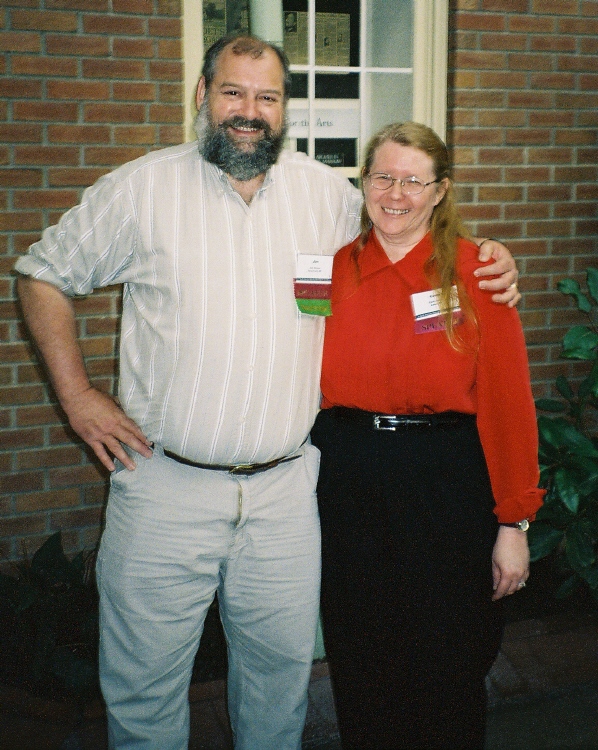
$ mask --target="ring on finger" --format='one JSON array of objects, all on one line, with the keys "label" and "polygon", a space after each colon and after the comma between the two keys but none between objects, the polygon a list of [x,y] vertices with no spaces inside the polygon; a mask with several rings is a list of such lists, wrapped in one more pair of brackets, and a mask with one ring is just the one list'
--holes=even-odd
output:
[{"label": "ring on finger", "polygon": [[526,582],[524,581],[520,581],[518,584],[518,589],[522,589],[526,586]]}]

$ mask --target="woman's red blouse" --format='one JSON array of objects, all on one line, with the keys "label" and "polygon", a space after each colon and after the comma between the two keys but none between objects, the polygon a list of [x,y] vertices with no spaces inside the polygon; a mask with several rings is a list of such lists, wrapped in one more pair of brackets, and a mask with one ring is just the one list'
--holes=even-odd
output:
[{"label": "woman's red blouse", "polygon": [[332,289],[332,315],[326,322],[321,388],[323,409],[338,405],[387,414],[450,412],[476,413],[478,429],[490,476],[499,521],[509,523],[532,517],[542,503],[544,491],[537,488],[539,478],[537,425],[524,338],[517,310],[491,302],[491,293],[480,290],[472,271],[480,265],[477,246],[460,239],[458,251],[458,273],[475,311],[477,325],[469,320],[455,328],[466,342],[465,351],[455,351],[443,330],[416,333],[410,295],[432,289],[424,271],[424,263],[433,251],[429,234],[401,260],[392,264],[373,232],[358,259],[358,270],[350,253],[355,242],[341,249],[334,258]]}]

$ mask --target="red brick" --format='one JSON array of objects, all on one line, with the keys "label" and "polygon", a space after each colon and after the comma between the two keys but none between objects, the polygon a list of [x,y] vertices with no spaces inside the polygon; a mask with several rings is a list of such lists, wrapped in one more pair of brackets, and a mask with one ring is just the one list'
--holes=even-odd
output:
[{"label": "red brick", "polygon": [[146,15],[151,15],[153,8],[153,4],[152,0],[113,0],[113,11],[116,13],[134,13]]},{"label": "red brick", "polygon": [[577,145],[588,145],[596,143],[596,134],[594,131],[568,128],[557,131],[555,141],[556,145],[562,145],[566,144]]},{"label": "red brick", "polygon": [[76,191],[72,190],[47,190],[33,191],[29,190],[15,192],[14,201],[15,208],[58,208],[67,209],[77,202],[78,195]]},{"label": "red brick", "polygon": [[594,36],[598,33],[598,19],[594,18],[577,18],[559,18],[558,23],[558,32],[564,34],[588,34]]},{"label": "red brick", "polygon": [[51,490],[43,492],[22,494],[17,496],[15,502],[17,512],[21,513],[46,510],[56,508],[64,508],[80,504],[80,496],[78,488],[69,489]]},{"label": "red brick", "polygon": [[481,35],[480,45],[482,49],[495,50],[517,50],[519,51],[527,49],[527,36],[522,34],[506,33],[508,34],[499,34],[494,33]]},{"label": "red brick", "polygon": [[42,185],[42,175],[40,170],[36,169],[0,169],[0,186],[5,185],[13,187],[37,187]]},{"label": "red brick", "polygon": [[530,47],[531,51],[562,52],[576,52],[577,42],[576,38],[571,36],[546,35],[535,35],[530,38]]},{"label": "red brick", "polygon": [[527,223],[527,230],[528,236],[571,236],[571,226],[570,222],[564,220],[560,221],[531,221]]},{"label": "red brick", "polygon": [[[52,530],[71,530],[84,527],[95,526],[94,540],[96,540],[98,535],[98,529],[102,519],[103,511],[103,506],[86,508],[79,508],[68,511],[54,511],[51,516],[51,521],[50,526]],[[81,547],[77,547],[78,552]],[[84,547],[88,545],[83,544]]]},{"label": "red brick", "polygon": [[534,204],[527,202],[523,203],[510,205],[505,205],[504,210],[505,219],[545,219],[550,217],[551,208],[549,204]]},{"label": "red brick", "polygon": [[172,16],[176,17],[180,19],[182,11],[181,6],[181,0],[156,0],[157,11],[159,15],[168,16]]},{"label": "red brick", "polygon": [[29,121],[34,120],[47,122],[52,120],[71,121],[76,121],[78,114],[78,108],[76,104],[58,103],[44,101],[34,102],[22,101],[20,102],[15,102],[13,106],[14,120],[20,120]]},{"label": "red brick", "polygon": [[179,83],[161,83],[159,86],[159,101],[166,103],[175,103],[180,105],[182,98],[182,85]]},{"label": "red brick", "polygon": [[530,78],[531,87],[536,90],[541,89],[554,89],[571,90],[575,88],[575,78],[573,74],[560,72],[551,72],[549,73],[544,73],[532,74]]},{"label": "red brick", "polygon": [[42,93],[42,89],[40,81],[33,80],[13,79],[0,79],[0,96],[13,99],[18,96],[23,99],[37,99],[41,97]]},{"label": "red brick", "polygon": [[578,200],[574,203],[572,202],[554,205],[554,216],[557,218],[578,218],[595,217],[597,213],[597,207],[595,202],[585,203]]},{"label": "red brick", "polygon": [[81,449],[74,447],[53,448],[31,451],[20,451],[17,456],[17,468],[21,470],[26,469],[43,468],[73,465],[81,462],[82,454]]},{"label": "red brick", "polygon": [[527,90],[525,91],[516,91],[508,93],[508,107],[520,107],[525,109],[552,108],[555,106],[555,97],[552,93],[536,92]]},{"label": "red brick", "polygon": [[510,128],[506,130],[505,137],[506,143],[515,145],[522,144],[549,144],[551,141],[551,131],[547,129],[517,128]]},{"label": "red brick", "polygon": [[109,38],[105,36],[93,36],[88,34],[64,35],[52,35],[48,34],[45,40],[47,52],[53,55],[60,55],[65,54],[79,57],[96,56],[108,56],[110,53]]},{"label": "red brick", "polygon": [[120,126],[115,128],[114,135],[114,140],[116,145],[133,144],[143,144],[152,145],[156,143],[156,129],[154,125],[141,125],[136,127],[128,127]]},{"label": "red brick", "polygon": [[82,63],[83,73],[84,77],[88,78],[109,79],[143,79],[145,76],[145,64],[143,61],[103,59],[84,59]]},{"label": "red brick", "polygon": [[113,95],[115,100],[152,101],[156,100],[156,84],[152,83],[139,82],[135,83],[127,83],[115,81],[113,84]]},{"label": "red brick", "polygon": [[180,123],[183,118],[183,107],[178,103],[176,106],[172,105],[152,105],[150,108],[150,122],[157,122]]},{"label": "red brick", "polygon": [[25,11],[13,10],[11,17],[11,21],[13,29],[35,29],[39,31],[52,31],[73,32],[77,30],[78,22],[76,14],[50,11]]},{"label": "red brick", "polygon": [[145,106],[141,104],[109,103],[104,103],[100,104],[92,104],[84,106],[84,118],[85,122],[95,122],[118,123],[122,122],[135,123],[143,123],[145,119]]},{"label": "red brick", "polygon": [[157,46],[158,58],[167,59],[181,60],[181,40],[175,37],[174,39],[158,40]]},{"label": "red brick", "polygon": [[529,167],[524,166],[520,167],[507,167],[504,172],[504,177],[507,182],[521,182],[526,183],[547,182],[550,178],[550,170],[546,167]]},{"label": "red brick", "polygon": [[14,493],[38,491],[44,488],[44,474],[41,470],[36,472],[17,472],[4,476],[0,476],[0,493]]},{"label": "red brick", "polygon": [[106,469],[101,471],[98,467],[92,464],[79,467],[64,467],[49,470],[49,475],[50,487],[54,488],[72,486],[79,486],[105,480],[107,473]]},{"label": "red brick", "polygon": [[459,29],[478,31],[487,31],[500,32],[505,30],[506,26],[506,17],[500,15],[496,15],[485,13],[467,13],[462,16],[459,21]]},{"label": "red brick", "polygon": [[154,40],[151,38],[137,38],[129,39],[115,38],[113,44],[113,56],[116,58],[150,58],[154,56]]},{"label": "red brick", "polygon": [[573,112],[561,111],[541,111],[535,112],[533,111],[529,113],[529,121],[531,126],[558,127],[564,127],[569,128],[574,125],[575,115]]},{"label": "red brick", "polygon": [[181,81],[182,79],[182,63],[178,62],[154,61],[149,63],[149,68],[150,78],[154,80],[165,80],[170,82]]},{"label": "red brick", "polygon": [[88,187],[97,181],[100,177],[106,173],[107,169],[77,168],[56,168],[48,170],[48,183],[50,187],[71,186]]},{"label": "red brick", "polygon": [[56,143],[78,143],[82,144],[93,143],[109,143],[110,139],[110,130],[108,126],[92,125],[48,125],[48,141]]},{"label": "red brick", "polygon": [[459,212],[464,221],[496,220],[500,218],[500,207],[496,205],[466,204],[459,201]]},{"label": "red brick", "polygon": [[148,30],[151,37],[181,37],[181,18],[175,18],[167,19],[163,18],[149,18],[148,23]]},{"label": "red brick", "polygon": [[[14,153],[14,164],[52,165],[55,164],[72,165],[77,164],[79,160],[77,151],[71,147],[57,147],[36,145],[34,146],[16,146]],[[35,170],[25,170],[33,174],[40,174]],[[14,187],[23,186],[14,183]],[[28,183],[27,186],[31,187],[32,185]],[[36,180],[37,185],[41,184]]]},{"label": "red brick", "polygon": [[452,63],[456,68],[473,69],[481,70],[486,69],[502,70],[509,67],[505,55],[497,52],[469,51],[455,51],[452,57]]},{"label": "red brick", "polygon": [[23,212],[9,211],[0,213],[0,231],[15,231],[30,230],[38,228],[42,226],[42,218],[40,212]]},{"label": "red brick", "polygon": [[91,81],[66,81],[57,80],[53,81],[48,81],[47,88],[49,98],[54,99],[95,100],[103,100],[108,99],[110,91],[109,83],[102,81],[95,82]]},{"label": "red brick", "polygon": [[490,187],[480,187],[478,191],[478,197],[481,202],[499,202],[503,203],[508,202],[514,202],[522,200],[523,196],[523,188],[516,186],[497,185]]},{"label": "red brick", "polygon": [[523,126],[527,124],[527,116],[525,112],[518,110],[488,110],[479,112],[478,117],[480,126],[501,126],[506,127]]},{"label": "red brick", "polygon": [[0,32],[0,52],[39,52],[41,49],[41,35],[37,33],[7,32]]},{"label": "red brick", "polygon": [[45,0],[46,7],[53,9],[62,9],[86,11],[105,12],[107,13],[111,11],[109,0]]},{"label": "red brick", "polygon": [[523,164],[525,161],[525,153],[523,149],[517,148],[498,148],[496,149],[480,149],[479,158],[479,162],[484,165],[493,164],[509,165],[514,164]]},{"label": "red brick", "polygon": [[571,149],[565,148],[556,149],[558,148],[530,148],[528,154],[530,164],[541,164],[570,163],[572,155]]},{"label": "red brick", "polygon": [[2,523],[2,535],[6,538],[15,537],[23,535],[40,534],[44,532],[46,527],[45,516],[37,514],[31,515],[3,518]]},{"label": "red brick", "polygon": [[13,143],[24,142],[39,142],[42,138],[42,129],[41,125],[9,124],[4,124],[0,123],[0,140]]},{"label": "red brick", "polygon": [[142,35],[146,33],[146,28],[144,20],[140,18],[125,17],[121,15],[116,16],[106,15],[87,15],[83,17],[83,27],[85,33],[98,34],[110,34],[127,36],[134,35]]},{"label": "red brick", "polygon": [[508,21],[509,31],[523,31],[528,33],[549,34],[556,30],[556,20],[540,15],[535,15],[530,13],[526,13],[522,16],[510,15]]},{"label": "red brick", "polygon": [[141,148],[108,147],[102,148],[89,147],[85,149],[85,160],[87,165],[108,165],[115,166],[120,165],[139,157],[146,153],[145,149]]},{"label": "red brick", "polygon": [[590,184],[586,185],[582,184],[577,186],[576,192],[576,196],[577,200],[594,200],[598,202],[598,185],[594,184]]},{"label": "red brick", "polygon": [[43,442],[43,431],[37,427],[36,429],[0,430],[0,450],[14,450],[26,447],[42,446]]},{"label": "red brick", "polygon": [[502,145],[504,142],[502,131],[498,128],[491,129],[489,128],[470,128],[457,131],[454,135],[454,143],[460,145],[466,144],[471,145]]}]

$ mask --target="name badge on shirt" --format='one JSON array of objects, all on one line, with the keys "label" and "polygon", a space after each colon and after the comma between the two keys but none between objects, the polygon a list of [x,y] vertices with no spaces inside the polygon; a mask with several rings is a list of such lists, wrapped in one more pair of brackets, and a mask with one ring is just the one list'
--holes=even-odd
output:
[{"label": "name badge on shirt", "polygon": [[297,260],[296,276],[294,280],[294,293],[297,305],[300,311],[307,314],[326,316],[331,315],[331,302],[330,304],[333,256],[323,255],[310,255],[300,254]]},{"label": "name badge on shirt", "polygon": [[[411,294],[411,301],[415,322],[415,333],[425,333],[444,330],[446,326],[442,313],[440,302],[440,289]],[[450,309],[452,310],[454,323],[459,324],[463,322],[463,315],[459,303],[457,287],[453,286],[451,292],[451,300]]]}]

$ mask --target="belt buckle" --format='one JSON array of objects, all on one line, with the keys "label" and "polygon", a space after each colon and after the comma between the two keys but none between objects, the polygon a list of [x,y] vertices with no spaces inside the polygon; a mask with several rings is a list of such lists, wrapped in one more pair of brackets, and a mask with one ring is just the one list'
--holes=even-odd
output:
[{"label": "belt buckle", "polygon": [[396,426],[389,423],[388,425],[383,427],[382,420],[391,420],[392,417],[385,415],[375,415],[373,419],[374,429],[379,430],[396,431]]},{"label": "belt buckle", "polygon": [[232,475],[239,474],[243,474],[250,475],[255,473],[255,467],[250,464],[239,464],[229,469],[228,473]]}]

